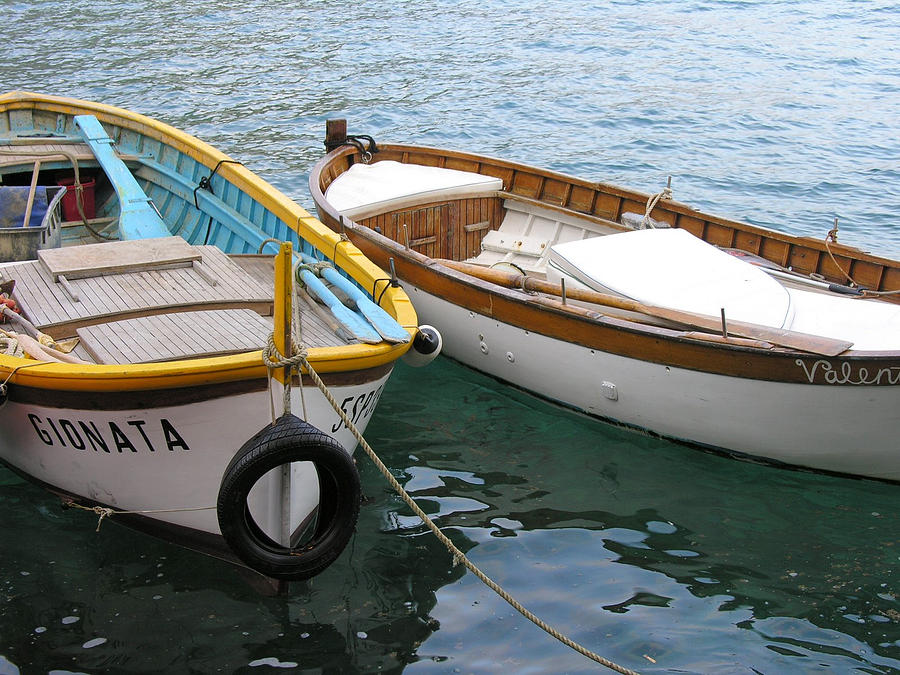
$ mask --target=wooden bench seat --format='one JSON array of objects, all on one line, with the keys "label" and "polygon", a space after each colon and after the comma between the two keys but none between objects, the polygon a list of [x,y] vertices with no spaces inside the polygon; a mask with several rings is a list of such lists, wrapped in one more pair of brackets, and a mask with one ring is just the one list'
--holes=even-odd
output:
[{"label": "wooden bench seat", "polygon": [[[79,349],[90,359],[101,364],[147,363],[178,359],[218,356],[262,349],[266,344],[273,329],[272,317],[260,315],[250,309],[227,309],[176,312],[119,320],[78,328],[76,334],[80,339]],[[302,312],[301,317],[301,330],[295,339],[309,347],[341,346],[348,343],[336,335],[324,321],[313,312]]]},{"label": "wooden bench seat", "polygon": [[553,244],[583,239],[620,231],[625,228],[598,219],[587,220],[579,214],[558,208],[551,208],[536,201],[511,196],[504,200],[505,216],[499,228],[486,234],[481,243],[481,251],[477,257],[471,258],[469,262],[489,266],[504,263],[512,264],[526,272],[533,273],[539,276],[545,273],[550,248]]},{"label": "wooden bench seat", "polygon": [[88,354],[99,364],[127,364],[231,354],[260,349],[265,346],[272,329],[272,320],[247,309],[230,309],[169,313],[111,322],[79,328],[76,332]]},{"label": "wooden bench seat", "polygon": [[[77,328],[98,323],[165,312],[193,309],[249,309],[261,314],[271,314],[274,287],[251,276],[214,245],[190,247],[200,258],[175,262],[163,257],[144,265],[125,266],[125,272],[111,268],[125,263],[125,255],[117,261],[116,251],[132,250],[140,241],[125,241],[92,245],[103,249],[103,255],[111,261],[109,266],[98,263],[96,276],[67,279],[64,272],[70,268],[44,264],[41,260],[0,265],[4,278],[17,280],[14,296],[26,315],[39,329],[57,339],[74,335]],[[79,250],[63,248],[59,252]]]}]

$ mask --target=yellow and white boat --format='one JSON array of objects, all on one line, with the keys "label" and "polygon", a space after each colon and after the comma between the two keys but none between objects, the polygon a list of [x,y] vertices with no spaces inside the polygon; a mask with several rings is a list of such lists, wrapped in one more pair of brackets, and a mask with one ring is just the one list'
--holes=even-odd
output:
[{"label": "yellow and white boat", "polygon": [[[352,533],[359,507],[359,484],[351,454],[358,442],[346,422],[364,431],[396,361],[407,352],[417,334],[416,315],[405,293],[351,243],[331,232],[299,206],[236,161],[191,136],[147,117],[107,105],[14,91],[0,97],[0,279],[4,291],[0,380],[0,457],[7,465],[71,502],[193,548],[239,562],[273,578],[296,579],[315,575],[337,557]],[[285,381],[292,337],[299,344],[302,381],[293,376],[295,387],[270,386],[270,371]],[[311,382],[309,368],[319,375],[344,415]]]}]

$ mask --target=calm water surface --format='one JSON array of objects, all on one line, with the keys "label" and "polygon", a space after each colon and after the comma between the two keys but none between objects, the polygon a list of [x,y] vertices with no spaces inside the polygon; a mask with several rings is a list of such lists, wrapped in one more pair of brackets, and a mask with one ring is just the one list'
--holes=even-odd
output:
[{"label": "calm water surface", "polygon": [[[148,114],[208,140],[312,209],[305,180],[319,155],[327,117],[347,117],[352,133],[478,151],[656,192],[671,175],[677,200],[776,229],[822,238],[838,216],[841,241],[893,257],[900,255],[900,134],[900,8],[888,2],[665,1],[600,3],[444,0],[287,3],[117,0],[91,3],[4,2],[0,91],[22,89],[99,100]],[[399,366],[366,436],[395,474],[472,560],[542,618],[604,657],[643,672],[784,673],[900,673],[900,490],[894,485],[769,468],[708,454],[598,423],[511,390],[445,359],[422,371]],[[357,534],[345,554],[321,576],[280,597],[266,596],[223,563],[139,535],[81,512],[63,511],[43,492],[0,469],[4,531],[0,562],[0,672],[290,672],[531,673],[594,672],[595,667],[530,624],[452,561],[363,457],[359,458],[366,495]]]}]

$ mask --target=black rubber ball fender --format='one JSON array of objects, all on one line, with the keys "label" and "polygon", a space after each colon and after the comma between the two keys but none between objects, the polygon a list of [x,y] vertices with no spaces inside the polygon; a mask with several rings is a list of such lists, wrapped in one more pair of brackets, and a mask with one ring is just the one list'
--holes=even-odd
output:
[{"label": "black rubber ball fender", "polygon": [[[250,568],[272,578],[286,580],[303,580],[317,575],[337,559],[354,532],[360,510],[361,494],[359,474],[352,458],[335,439],[294,415],[285,415],[258,432],[241,447],[225,470],[218,495],[217,512],[219,527],[226,542],[237,557]],[[259,528],[249,511],[247,497],[254,484],[267,472],[286,463],[308,461],[314,463],[319,479],[320,496],[315,534],[293,550],[274,541]]]}]

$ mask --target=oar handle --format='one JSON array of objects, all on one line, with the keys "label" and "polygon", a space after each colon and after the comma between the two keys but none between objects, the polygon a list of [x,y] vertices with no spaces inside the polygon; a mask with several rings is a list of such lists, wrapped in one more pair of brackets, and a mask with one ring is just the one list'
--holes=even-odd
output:
[{"label": "oar handle", "polygon": [[[442,259],[438,262],[452,269],[507,288],[519,288],[526,291],[534,291],[562,297],[562,286],[519,273],[496,268],[487,268],[475,264]],[[565,293],[566,298],[625,310],[640,312],[646,307],[642,304],[629,299],[595,291],[567,287]]]},{"label": "oar handle", "polygon": [[41,160],[35,161],[32,175],[23,224],[23,228],[28,228],[36,193],[36,188],[41,165]]}]

